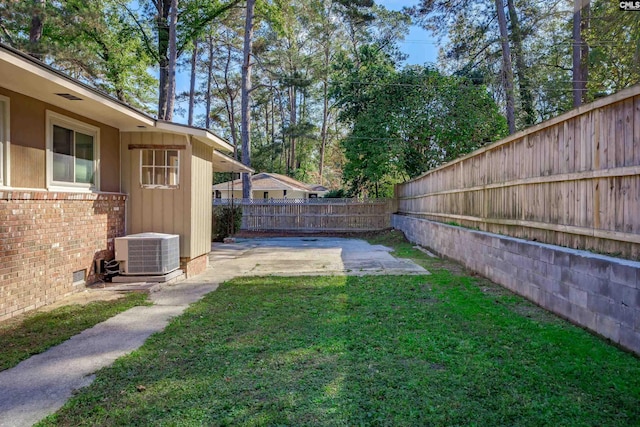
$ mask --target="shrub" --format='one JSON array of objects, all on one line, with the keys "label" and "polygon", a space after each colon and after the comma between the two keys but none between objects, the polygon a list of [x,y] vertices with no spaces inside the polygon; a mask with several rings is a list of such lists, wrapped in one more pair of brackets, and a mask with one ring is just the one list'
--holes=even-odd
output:
[{"label": "shrub", "polygon": [[327,192],[324,196],[324,198],[348,198],[349,196],[346,190],[345,190],[341,188],[339,189],[333,189]]},{"label": "shrub", "polygon": [[241,206],[237,205],[235,206],[213,206],[213,213],[212,238],[213,241],[221,241],[226,237],[233,235],[241,227],[242,210]]}]

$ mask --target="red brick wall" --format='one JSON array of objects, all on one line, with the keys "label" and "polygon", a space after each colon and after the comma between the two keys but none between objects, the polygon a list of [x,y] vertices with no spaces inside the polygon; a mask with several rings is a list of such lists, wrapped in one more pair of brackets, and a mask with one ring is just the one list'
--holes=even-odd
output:
[{"label": "red brick wall", "polygon": [[208,254],[199,256],[193,259],[187,258],[180,258],[180,267],[185,274],[187,278],[200,274],[204,272],[208,266]]},{"label": "red brick wall", "polygon": [[87,284],[97,280],[94,270],[94,261],[102,258],[109,259],[113,257],[113,239],[125,234],[125,207],[126,195],[121,194],[65,193],[56,193],[41,191],[0,190],[0,321],[56,301],[69,294],[83,290],[84,285],[73,285],[73,271],[86,270]]}]

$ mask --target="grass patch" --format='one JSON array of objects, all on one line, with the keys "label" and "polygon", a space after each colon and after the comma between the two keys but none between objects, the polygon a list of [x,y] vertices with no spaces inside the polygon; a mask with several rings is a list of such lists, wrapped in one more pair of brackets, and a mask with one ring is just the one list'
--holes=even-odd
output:
[{"label": "grass patch", "polygon": [[0,371],[10,368],[33,355],[40,353],[101,322],[134,306],[146,304],[147,294],[131,293],[117,300],[93,302],[85,305],[76,304],[65,306],[46,312],[40,312],[28,315],[23,320],[0,323],[0,366]]},{"label": "grass patch", "polygon": [[226,283],[171,322],[164,332],[152,336],[143,347],[99,372],[94,383],[75,396],[58,413],[41,422],[40,426],[75,425],[298,425],[347,426],[357,425],[432,426],[475,425],[561,426],[596,425],[618,426],[640,425],[640,360],[507,292],[485,286],[475,278],[436,268],[431,276],[299,277],[240,278]]}]

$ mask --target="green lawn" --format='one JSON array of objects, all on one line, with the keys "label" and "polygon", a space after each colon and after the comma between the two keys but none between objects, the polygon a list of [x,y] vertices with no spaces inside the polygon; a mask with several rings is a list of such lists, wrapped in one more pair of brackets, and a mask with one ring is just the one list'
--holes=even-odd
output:
[{"label": "green lawn", "polygon": [[311,425],[344,426],[367,425],[418,426],[621,426],[640,425],[640,360],[526,302],[483,279],[454,274],[441,267],[447,263],[429,259],[398,240],[398,254],[414,257],[434,269],[432,276],[302,277],[241,278],[224,284],[171,323],[163,333],[153,335],[142,348],[99,372],[94,383],[75,396],[60,412],[44,421],[41,425],[182,425]]},{"label": "green lawn", "polygon": [[27,315],[19,321],[11,320],[0,324],[0,371],[11,368],[20,362],[35,354],[41,353],[53,346],[61,343],[86,329],[134,306],[146,304],[147,294],[133,293],[119,299],[107,301],[97,301],[84,305],[76,304],[64,306],[47,312],[38,312]]}]

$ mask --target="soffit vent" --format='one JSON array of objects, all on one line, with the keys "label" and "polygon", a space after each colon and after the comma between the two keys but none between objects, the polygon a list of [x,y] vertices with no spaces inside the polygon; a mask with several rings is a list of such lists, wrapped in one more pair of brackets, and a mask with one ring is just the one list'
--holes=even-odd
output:
[{"label": "soffit vent", "polygon": [[56,95],[60,96],[69,100],[75,101],[80,100],[82,100],[82,98],[80,98],[74,95],[67,93],[56,93]]}]

